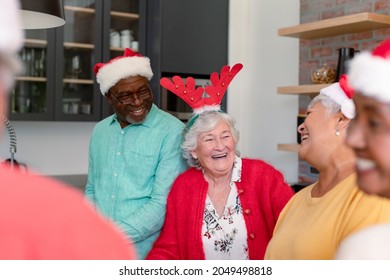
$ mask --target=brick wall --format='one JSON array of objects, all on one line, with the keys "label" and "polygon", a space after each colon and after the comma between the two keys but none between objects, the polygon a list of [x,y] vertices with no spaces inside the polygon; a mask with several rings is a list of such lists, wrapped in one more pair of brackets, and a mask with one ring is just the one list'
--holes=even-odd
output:
[{"label": "brick wall", "polygon": [[[377,44],[390,36],[390,28],[378,30],[370,32],[364,32],[312,40],[300,39],[300,67],[299,84],[310,84],[311,71],[316,67],[324,63],[337,67],[338,55],[338,48],[351,47],[360,50],[372,50]],[[390,0],[300,0],[300,23],[304,23],[364,12],[369,12],[385,14],[390,14]],[[312,181],[316,179],[316,174],[314,174],[307,163],[299,161],[299,181]],[[307,106],[310,101],[310,97],[306,96],[299,96],[299,112],[303,114]]]},{"label": "brick wall", "polygon": [[[384,39],[390,36],[390,28],[368,32],[364,32],[313,40],[300,39],[300,76],[299,78],[300,84],[305,84],[310,83],[310,74],[312,69],[320,63],[325,63],[337,65],[338,53],[338,49],[344,47],[352,47],[359,50],[365,50],[374,48],[380,42]],[[390,15],[390,0],[301,0],[300,9],[300,22],[304,23],[331,18],[364,12],[372,12]]]}]

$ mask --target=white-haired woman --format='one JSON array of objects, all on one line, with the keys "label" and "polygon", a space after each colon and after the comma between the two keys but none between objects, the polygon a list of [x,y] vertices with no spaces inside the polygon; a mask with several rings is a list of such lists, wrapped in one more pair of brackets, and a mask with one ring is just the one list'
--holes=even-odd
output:
[{"label": "white-haired woman", "polygon": [[263,259],[266,247],[272,235],[273,230],[280,212],[284,206],[293,194],[292,190],[285,182],[281,173],[268,164],[260,160],[240,158],[236,149],[239,138],[239,134],[234,125],[234,120],[227,114],[220,111],[206,111],[194,116],[185,128],[182,149],[183,156],[191,167],[176,179],[168,196],[167,209],[167,214],[162,232],[146,259]]},{"label": "white-haired woman", "polygon": [[301,136],[301,143],[299,153],[300,158],[306,161],[319,171],[318,181],[298,192],[289,202],[283,210],[276,225],[274,235],[267,248],[266,259],[333,259],[337,248],[342,240],[350,234],[366,226],[390,220],[390,203],[383,199],[365,194],[357,187],[356,180],[355,166],[356,160],[353,151],[345,144],[345,140],[348,127],[355,114],[355,110],[348,87],[344,76],[339,83],[335,83],[325,88],[312,100],[307,109],[307,115],[304,122],[297,128]]}]

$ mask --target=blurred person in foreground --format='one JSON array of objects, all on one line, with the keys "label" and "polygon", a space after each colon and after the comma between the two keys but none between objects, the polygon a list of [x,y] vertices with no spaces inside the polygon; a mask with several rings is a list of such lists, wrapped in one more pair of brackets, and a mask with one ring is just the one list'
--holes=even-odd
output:
[{"label": "blurred person in foreground", "polygon": [[298,259],[302,260],[311,259],[333,259],[340,242],[355,231],[374,224],[390,221],[390,202],[382,198],[374,197],[366,194],[357,187],[355,168],[356,160],[353,150],[345,144],[347,130],[355,114],[354,104],[351,98],[353,93],[347,83],[345,74],[338,82],[324,88],[320,92],[311,102],[308,106],[305,121],[297,128],[302,140],[299,151],[299,156],[319,171],[319,176],[316,182],[298,192],[289,202],[283,210],[276,225],[274,235],[267,248],[266,259]]},{"label": "blurred person in foreground", "polygon": [[[14,260],[19,259],[32,260],[41,259],[45,260],[120,259],[135,259],[135,252],[126,239],[114,225],[97,213],[85,199],[82,193],[72,187],[32,173],[20,173],[3,164],[0,168],[0,259]],[[20,68],[18,53],[22,46],[24,33],[21,28],[19,6],[19,2],[15,0],[0,0],[0,115],[3,119],[7,114],[8,98],[7,92],[11,90],[14,82],[14,77]]]},{"label": "blurred person in foreground", "polygon": [[[281,173],[268,164],[260,160],[239,157],[236,148],[239,138],[239,134],[235,127],[233,118],[220,110],[220,103],[229,84],[237,73],[242,69],[242,64],[236,64],[230,71],[230,66],[223,66],[220,77],[216,72],[210,76],[212,84],[204,89],[200,87],[195,90],[195,81],[189,76],[186,86],[180,77],[173,77],[174,83],[164,77],[161,81],[161,85],[180,97],[195,110],[184,131],[182,153],[191,168],[179,176],[174,183],[168,197],[166,219],[161,233],[147,259],[184,259],[188,260],[203,259],[263,259],[266,246],[271,237],[277,219],[281,210],[294,193],[285,182]],[[205,90],[209,96],[203,96]]]},{"label": "blurred person in foreground", "polygon": [[[378,45],[372,52],[363,52],[350,61],[348,75],[350,86],[356,91],[353,99],[356,105],[357,115],[350,125],[347,136],[347,144],[354,150],[357,157],[357,180],[360,189],[369,194],[376,195],[390,199],[390,38]],[[390,222],[366,228],[352,235],[342,243],[336,257],[338,259],[390,259]]]},{"label": "blurred person in foreground", "polygon": [[86,195],[102,213],[114,221],[136,246],[139,259],[144,259],[159,235],[165,217],[166,203],[167,196],[173,181],[186,167],[180,152],[181,136],[184,124],[174,116],[158,108],[153,102],[153,96],[149,83],[153,75],[149,59],[127,48],[123,55],[114,58],[106,63],[96,63],[94,70],[102,93],[114,110],[114,114],[99,122],[95,127],[91,137],[89,151],[88,179],[86,187]]}]

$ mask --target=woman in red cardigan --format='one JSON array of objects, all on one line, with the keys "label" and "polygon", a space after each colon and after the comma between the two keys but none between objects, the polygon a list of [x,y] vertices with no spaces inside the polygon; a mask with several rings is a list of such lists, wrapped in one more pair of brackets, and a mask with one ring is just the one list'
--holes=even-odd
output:
[{"label": "woman in red cardigan", "polygon": [[234,125],[234,121],[229,115],[218,110],[206,110],[193,116],[185,129],[182,149],[183,155],[191,168],[178,176],[173,185],[168,198],[166,219],[161,233],[147,259],[188,260],[203,259],[263,259],[266,247],[271,237],[279,214],[284,206],[293,195],[293,191],[285,182],[282,174],[270,165],[260,160],[240,158],[236,150],[239,134]]}]

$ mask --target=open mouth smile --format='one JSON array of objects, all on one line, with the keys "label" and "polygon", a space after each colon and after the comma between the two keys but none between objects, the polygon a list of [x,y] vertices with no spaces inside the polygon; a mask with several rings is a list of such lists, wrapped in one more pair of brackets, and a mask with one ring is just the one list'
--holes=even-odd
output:
[{"label": "open mouth smile", "polygon": [[357,170],[361,171],[365,171],[374,169],[376,166],[375,162],[371,160],[360,158],[358,158],[356,162],[356,164]]},{"label": "open mouth smile", "polygon": [[223,153],[223,154],[214,155],[213,154],[212,159],[219,159],[226,158],[227,157],[227,153]]},{"label": "open mouth smile", "polygon": [[132,114],[138,115],[143,113],[144,109],[144,107],[137,109],[129,110],[129,113]]}]

